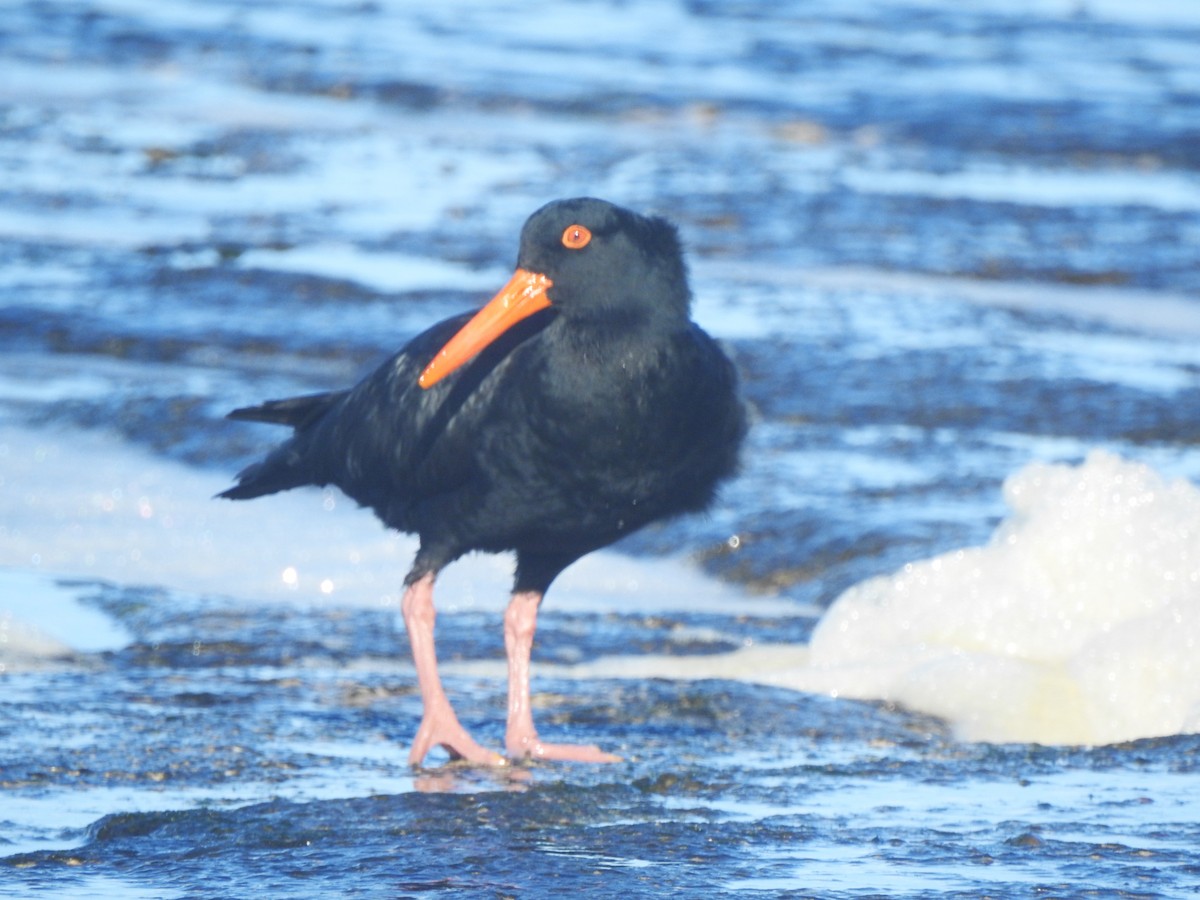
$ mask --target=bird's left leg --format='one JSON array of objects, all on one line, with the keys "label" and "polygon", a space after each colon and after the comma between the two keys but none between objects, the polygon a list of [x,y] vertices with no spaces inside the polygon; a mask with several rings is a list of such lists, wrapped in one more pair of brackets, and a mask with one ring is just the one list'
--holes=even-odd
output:
[{"label": "bird's left leg", "polygon": [[505,643],[508,661],[509,697],[506,743],[507,754],[514,759],[528,758],[590,762],[618,762],[622,759],[590,745],[551,744],[541,741],[533,724],[530,697],[530,660],[539,606],[543,595],[536,591],[518,591],[513,594],[505,615],[504,625]]},{"label": "bird's left leg", "polygon": [[441,745],[454,757],[482,765],[502,765],[506,762],[503,756],[479,746],[459,722],[444,691],[438,672],[434,641],[434,626],[436,615],[433,603],[434,574],[428,573],[407,587],[402,602],[402,611],[411,646],[423,703],[423,715],[410,755],[410,765],[420,765],[433,746]]}]

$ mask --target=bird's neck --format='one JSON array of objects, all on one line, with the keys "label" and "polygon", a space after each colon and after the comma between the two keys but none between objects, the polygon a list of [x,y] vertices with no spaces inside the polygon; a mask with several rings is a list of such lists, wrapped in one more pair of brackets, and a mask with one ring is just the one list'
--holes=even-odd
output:
[{"label": "bird's neck", "polygon": [[586,368],[605,367],[630,358],[647,358],[657,355],[659,349],[671,342],[677,334],[691,325],[687,320],[679,321],[673,316],[649,313],[643,308],[624,308],[562,317],[553,336],[555,365],[562,368],[581,366]]}]

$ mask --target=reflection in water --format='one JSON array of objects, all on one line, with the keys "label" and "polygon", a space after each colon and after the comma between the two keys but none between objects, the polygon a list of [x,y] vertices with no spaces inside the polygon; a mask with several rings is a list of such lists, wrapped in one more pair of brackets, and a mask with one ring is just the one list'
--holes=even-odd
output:
[{"label": "reflection in water", "polygon": [[419,768],[413,778],[414,790],[423,793],[461,793],[486,791],[523,792],[529,790],[533,782],[533,776],[529,769],[520,764],[488,768],[475,767],[463,762],[451,762],[432,768]]}]

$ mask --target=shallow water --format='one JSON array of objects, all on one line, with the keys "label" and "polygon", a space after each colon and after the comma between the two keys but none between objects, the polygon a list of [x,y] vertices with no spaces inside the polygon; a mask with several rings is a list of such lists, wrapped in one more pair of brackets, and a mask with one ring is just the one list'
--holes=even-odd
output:
[{"label": "shallow water", "polygon": [[[822,614],[847,588],[908,569],[921,577],[962,549],[995,572],[1056,572],[1069,585],[1092,585],[1078,601],[1089,622],[1115,621],[1120,599],[1093,578],[1114,554],[1044,534],[1007,558],[988,538],[1020,532],[1002,483],[1038,462],[1074,472],[1096,449],[1194,492],[1200,468],[1200,13],[1187,2],[822,3],[440,4],[297,2],[280,8],[230,0],[9,3],[0,23],[0,896],[111,897],[621,894],[864,896],[1180,896],[1200,891],[1196,736],[1135,729],[1107,746],[1059,745],[1037,719],[1070,716],[1070,700],[971,742],[971,722],[1007,712],[1016,649],[941,678],[979,691],[927,704],[928,668],[829,697],[760,683],[808,686],[809,642]],[[413,548],[331,491],[234,505],[207,499],[278,434],[221,418],[234,405],[344,384],[431,321],[477,305],[508,277],[521,221],[546,199],[589,193],[673,218],[689,248],[697,319],[728,345],[755,413],[744,469],[708,515],[655,527],[567,572],[547,601],[534,661],[542,730],[601,745],[627,758],[615,767],[540,765],[493,773],[404,763],[420,702],[397,622],[398,583]],[[499,744],[504,702],[500,621],[509,563],[482,558],[451,568],[439,586],[439,647],[461,715],[486,743]],[[1075,667],[1072,678],[1115,678],[1107,658],[1155,654],[1161,679],[1119,678],[1121,709],[1193,704],[1178,732],[1198,721],[1189,651],[1200,591],[1160,593],[1134,578],[1150,625],[1108,625],[1097,670]],[[1163,546],[1193,548],[1196,532],[1158,486],[1151,516],[1120,544],[1133,572],[1195,572],[1191,549],[1168,561]],[[1032,606],[980,590],[963,622],[1032,646],[1041,626],[1012,612]],[[939,643],[882,617],[864,652],[916,659]],[[1068,508],[1072,487],[1034,488],[1047,509]],[[957,588],[915,597],[926,620]],[[948,652],[960,663],[980,649],[955,641]]]}]

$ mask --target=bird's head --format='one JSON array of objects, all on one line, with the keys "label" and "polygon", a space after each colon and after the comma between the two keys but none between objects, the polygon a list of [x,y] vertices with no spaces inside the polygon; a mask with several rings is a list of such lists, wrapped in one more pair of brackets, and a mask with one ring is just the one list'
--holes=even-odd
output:
[{"label": "bird's head", "polygon": [[690,296],[676,229],[664,219],[642,216],[602,200],[581,198],[552,202],[530,216],[522,231],[516,272],[506,286],[439,351],[420,376],[419,384],[426,389],[473,358],[477,353],[518,322],[549,306],[568,320],[682,324],[688,320]]}]

